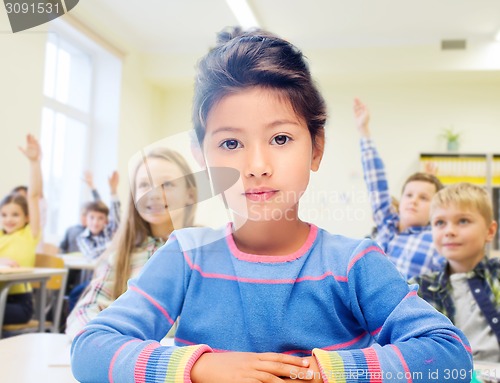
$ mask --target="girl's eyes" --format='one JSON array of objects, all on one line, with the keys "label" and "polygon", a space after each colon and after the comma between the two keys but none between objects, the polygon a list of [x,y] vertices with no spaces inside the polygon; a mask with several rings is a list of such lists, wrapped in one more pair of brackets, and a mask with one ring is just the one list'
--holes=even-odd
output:
[{"label": "girl's eyes", "polygon": [[[238,149],[243,147],[243,146],[238,140],[234,139],[226,139],[218,146],[228,150],[233,150]],[[284,145],[290,141],[292,140],[289,136],[281,134],[276,136],[272,138],[271,143],[271,144],[280,146]]]},{"label": "girl's eyes", "polygon": [[461,218],[459,221],[459,225],[460,224],[464,225],[469,223],[470,222],[469,219],[465,218]]},{"label": "girl's eyes", "polygon": [[272,143],[273,142],[278,145],[284,145],[292,139],[289,136],[285,135],[277,135],[272,139]]},{"label": "girl's eyes", "polygon": [[229,139],[224,141],[219,145],[219,146],[225,149],[230,150],[234,150],[242,146],[240,144],[237,140],[233,139]]}]

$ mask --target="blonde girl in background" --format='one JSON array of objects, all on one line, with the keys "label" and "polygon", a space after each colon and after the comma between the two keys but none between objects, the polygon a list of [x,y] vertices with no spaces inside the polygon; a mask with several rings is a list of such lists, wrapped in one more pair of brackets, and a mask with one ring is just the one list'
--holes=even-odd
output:
[{"label": "blonde girl in background", "polygon": [[93,279],[72,311],[67,319],[66,334],[73,339],[86,324],[108,306],[126,290],[128,279],[137,276],[153,253],[165,243],[173,229],[193,226],[196,206],[197,194],[195,179],[185,159],[177,152],[167,149],[155,149],[149,153],[135,169],[126,221],[121,223],[118,233],[109,250],[104,253],[96,270]]},{"label": "blonde girl in background", "polygon": [[[18,193],[14,193],[7,196],[0,202],[0,225],[2,229],[0,233],[0,266],[13,267],[34,267],[35,261],[36,246],[41,236],[39,202],[42,195],[42,191],[39,186],[42,185],[41,178],[41,148],[35,137],[31,134],[26,137],[26,147],[20,149],[29,161],[30,167],[29,184],[26,197]],[[30,284],[16,284],[10,289],[5,310],[4,324],[16,324],[29,322],[33,314],[32,296]]]}]

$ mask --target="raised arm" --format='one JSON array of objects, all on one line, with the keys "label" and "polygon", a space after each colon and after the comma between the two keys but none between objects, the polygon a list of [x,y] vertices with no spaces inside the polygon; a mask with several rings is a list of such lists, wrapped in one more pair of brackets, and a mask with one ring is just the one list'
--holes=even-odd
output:
[{"label": "raised arm", "polygon": [[354,98],[354,107],[353,109],[356,126],[359,132],[361,137],[367,139],[371,138],[370,129],[369,130],[370,115],[369,111],[366,105],[361,102],[358,98]]},{"label": "raised arm", "polygon": [[369,128],[370,114],[368,108],[357,97],[354,101],[354,105],[353,109],[356,126],[360,134],[361,153],[364,179],[368,190],[372,209],[373,218],[378,229],[380,235],[386,232],[388,220],[391,218],[397,219],[397,215],[391,211],[391,201],[384,164],[374,145]]},{"label": "raised arm", "polygon": [[29,161],[30,167],[29,185],[28,186],[27,198],[29,213],[30,226],[33,236],[37,238],[42,229],[40,223],[40,210],[39,206],[40,200],[43,196],[43,187],[41,167],[41,148],[39,143],[33,135],[28,134],[26,138],[26,147],[19,147],[19,148]]},{"label": "raised arm", "polygon": [[91,191],[94,201],[99,201],[102,199],[101,198],[98,191],[95,187],[95,184],[94,184],[92,172],[88,171],[85,171],[83,176],[83,180],[87,185]]},{"label": "raised arm", "polygon": [[113,230],[116,230],[121,219],[121,214],[120,210],[121,206],[117,192],[119,181],[119,173],[115,170],[109,178],[108,177],[108,182],[110,187],[111,197],[111,206],[110,213],[109,222],[108,226],[112,227]]}]

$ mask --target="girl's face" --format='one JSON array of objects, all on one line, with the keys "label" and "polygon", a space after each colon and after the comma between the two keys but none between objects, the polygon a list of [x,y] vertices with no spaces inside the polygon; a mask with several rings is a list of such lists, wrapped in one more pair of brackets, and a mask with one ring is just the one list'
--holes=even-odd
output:
[{"label": "girl's face", "polygon": [[206,132],[203,146],[206,162],[209,167],[230,167],[239,171],[243,186],[238,183],[224,193],[230,208],[238,215],[255,221],[288,219],[293,220],[297,219],[298,209],[298,201],[306,189],[311,172],[318,169],[322,155],[322,143],[313,149],[312,139],[305,121],[295,113],[290,103],[274,91],[256,87],[225,97],[211,109],[207,117]]},{"label": "girl's face", "polygon": [[8,203],[0,208],[0,225],[7,234],[10,234],[18,230],[23,228],[29,221],[28,217],[24,214],[23,210],[20,205],[13,203]]},{"label": "girl's face", "polygon": [[194,203],[194,191],[188,188],[183,173],[177,165],[167,160],[159,158],[146,158],[147,166],[143,163],[138,169],[135,180],[135,197],[136,207],[141,217],[150,224],[153,228],[168,225],[169,227],[180,228],[184,227],[185,206]]}]

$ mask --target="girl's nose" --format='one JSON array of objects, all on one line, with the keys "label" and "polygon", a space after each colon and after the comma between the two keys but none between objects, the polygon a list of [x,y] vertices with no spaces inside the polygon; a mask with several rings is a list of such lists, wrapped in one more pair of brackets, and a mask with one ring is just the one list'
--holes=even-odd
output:
[{"label": "girl's nose", "polygon": [[250,150],[249,150],[245,160],[246,160],[246,164],[245,175],[248,177],[255,177],[259,178],[262,177],[271,176],[272,172],[271,160],[270,155],[267,150],[257,145]]}]

